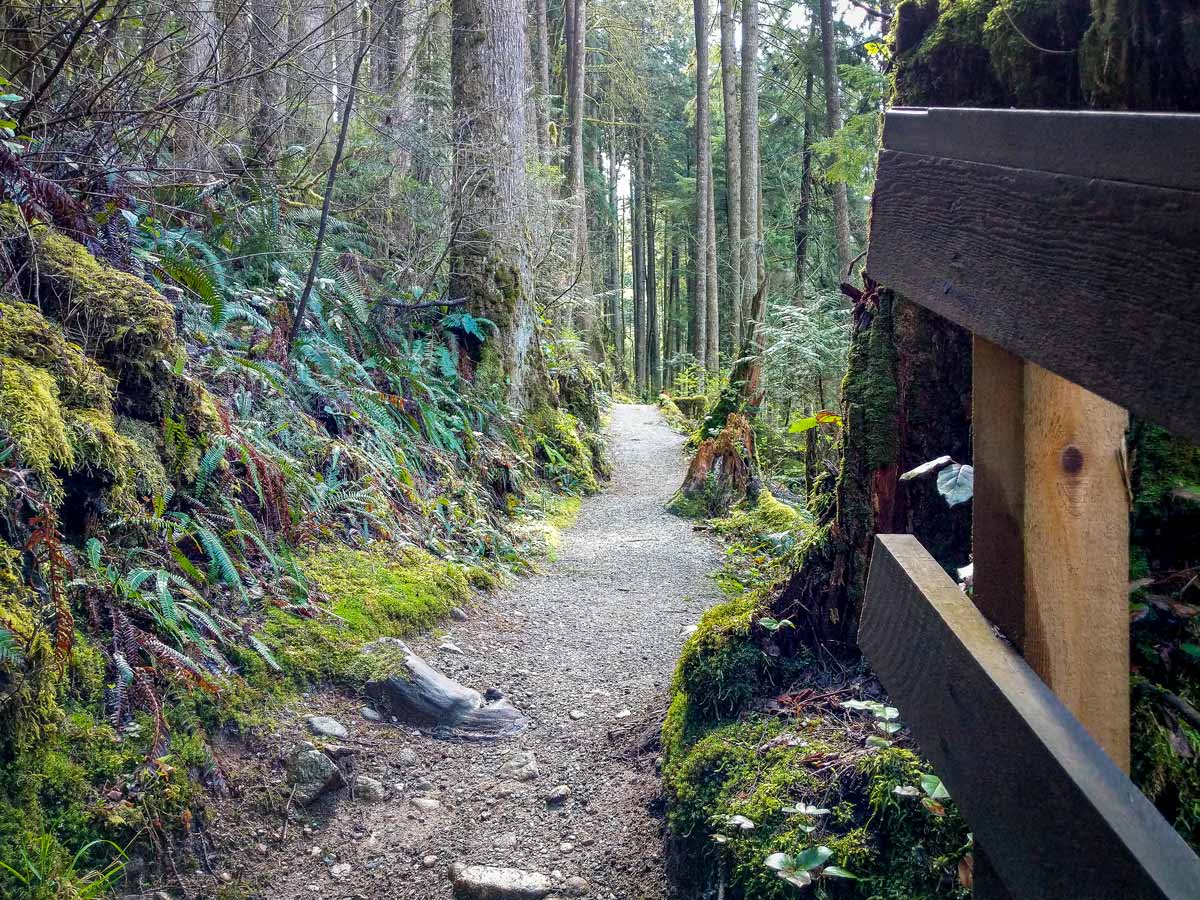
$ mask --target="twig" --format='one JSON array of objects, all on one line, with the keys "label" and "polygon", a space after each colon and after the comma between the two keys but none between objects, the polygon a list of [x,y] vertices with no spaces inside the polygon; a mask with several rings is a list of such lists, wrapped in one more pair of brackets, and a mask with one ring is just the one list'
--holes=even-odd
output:
[{"label": "twig", "polygon": [[458,298],[447,300],[440,300],[417,303],[407,303],[397,300],[389,300],[383,299],[374,301],[374,304],[393,308],[401,312],[411,312],[440,307],[456,307],[464,305],[468,302],[466,298]]},{"label": "twig", "polygon": [[[297,305],[289,336],[287,349],[290,353],[300,332],[317,272],[327,226],[338,167],[344,151],[361,69],[368,50],[374,42],[375,34],[363,41],[355,60],[341,123],[338,140],[328,174],[320,219],[312,257],[304,288]],[[360,40],[365,36],[360,29]]]},{"label": "twig", "polygon": [[18,127],[22,127],[28,115],[36,106],[37,102],[49,86],[60,73],[71,55],[76,45],[88,27],[106,4],[109,0],[99,0],[87,11],[52,70],[37,88],[23,108],[18,118]]},{"label": "twig", "polygon": [[283,812],[283,817],[284,821],[281,833],[280,840],[281,845],[286,842],[288,829],[290,822],[290,807],[299,785],[294,785],[285,804]]}]

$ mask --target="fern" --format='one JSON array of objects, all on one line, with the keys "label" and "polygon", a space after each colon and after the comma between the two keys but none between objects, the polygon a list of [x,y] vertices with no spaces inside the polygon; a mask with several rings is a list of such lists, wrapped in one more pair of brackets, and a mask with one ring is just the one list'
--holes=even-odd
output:
[{"label": "fern", "polygon": [[260,638],[254,635],[247,635],[247,641],[251,646],[263,659],[272,670],[276,672],[283,672],[282,668],[273,655]]},{"label": "fern", "polygon": [[237,592],[244,602],[249,601],[245,586],[234,562],[221,540],[214,531],[207,527],[201,526],[196,530],[195,535],[199,543],[209,558],[211,564],[222,582]]},{"label": "fern", "polygon": [[14,635],[4,627],[0,625],[0,666],[18,667],[23,663],[24,657],[23,651],[16,645]]}]

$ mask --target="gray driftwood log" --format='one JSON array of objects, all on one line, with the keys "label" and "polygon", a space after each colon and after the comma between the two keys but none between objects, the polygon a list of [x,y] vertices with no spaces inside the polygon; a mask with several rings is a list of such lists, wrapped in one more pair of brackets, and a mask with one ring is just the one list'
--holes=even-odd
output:
[{"label": "gray driftwood log", "polygon": [[486,740],[512,736],[521,733],[529,721],[505,699],[488,702],[475,690],[460,684],[434,669],[397,638],[385,638],[365,646],[362,653],[386,662],[386,667],[374,666],[375,676],[367,680],[365,690],[380,712],[408,724],[427,729],[444,736]]}]

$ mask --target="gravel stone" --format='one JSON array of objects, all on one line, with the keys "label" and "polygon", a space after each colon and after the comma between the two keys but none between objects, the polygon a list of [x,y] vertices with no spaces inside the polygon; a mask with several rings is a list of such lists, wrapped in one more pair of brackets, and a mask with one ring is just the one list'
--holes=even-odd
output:
[{"label": "gravel stone", "polygon": [[548,895],[552,889],[551,880],[544,875],[515,869],[489,866],[469,866],[458,871],[453,881],[455,896],[461,900],[540,900]]},{"label": "gravel stone", "polygon": [[313,716],[308,719],[307,723],[310,730],[315,735],[343,740],[349,738],[349,733],[345,726],[333,718],[325,716]]}]

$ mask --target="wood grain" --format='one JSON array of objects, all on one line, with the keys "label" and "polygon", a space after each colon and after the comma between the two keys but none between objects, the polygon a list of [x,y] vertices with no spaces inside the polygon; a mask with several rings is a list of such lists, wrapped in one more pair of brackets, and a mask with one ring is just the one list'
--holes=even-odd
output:
[{"label": "wood grain", "polygon": [[884,149],[959,160],[1187,190],[1200,191],[1200,115],[1181,113],[1147,113],[949,108],[894,108],[886,114],[883,141]]},{"label": "wood grain", "polygon": [[1012,896],[1027,900],[1118,897],[1122,900],[1193,900],[1200,895],[1200,860],[1027,664],[994,634],[988,623],[913,536],[883,534],[876,539],[859,637],[865,654],[969,824]]},{"label": "wood grain", "polygon": [[1129,498],[1120,466],[1120,452],[1129,418],[1123,409],[1032,363],[1024,363],[1025,490],[1023,508],[1025,615],[1023,656],[1121,768],[1128,771],[1130,750],[1128,573],[1129,569]]},{"label": "wood grain", "polygon": [[997,344],[1170,429],[1200,441],[1200,292],[1194,276],[1200,269],[1200,193],[884,150],[881,154],[874,198],[867,272],[875,280]]}]

